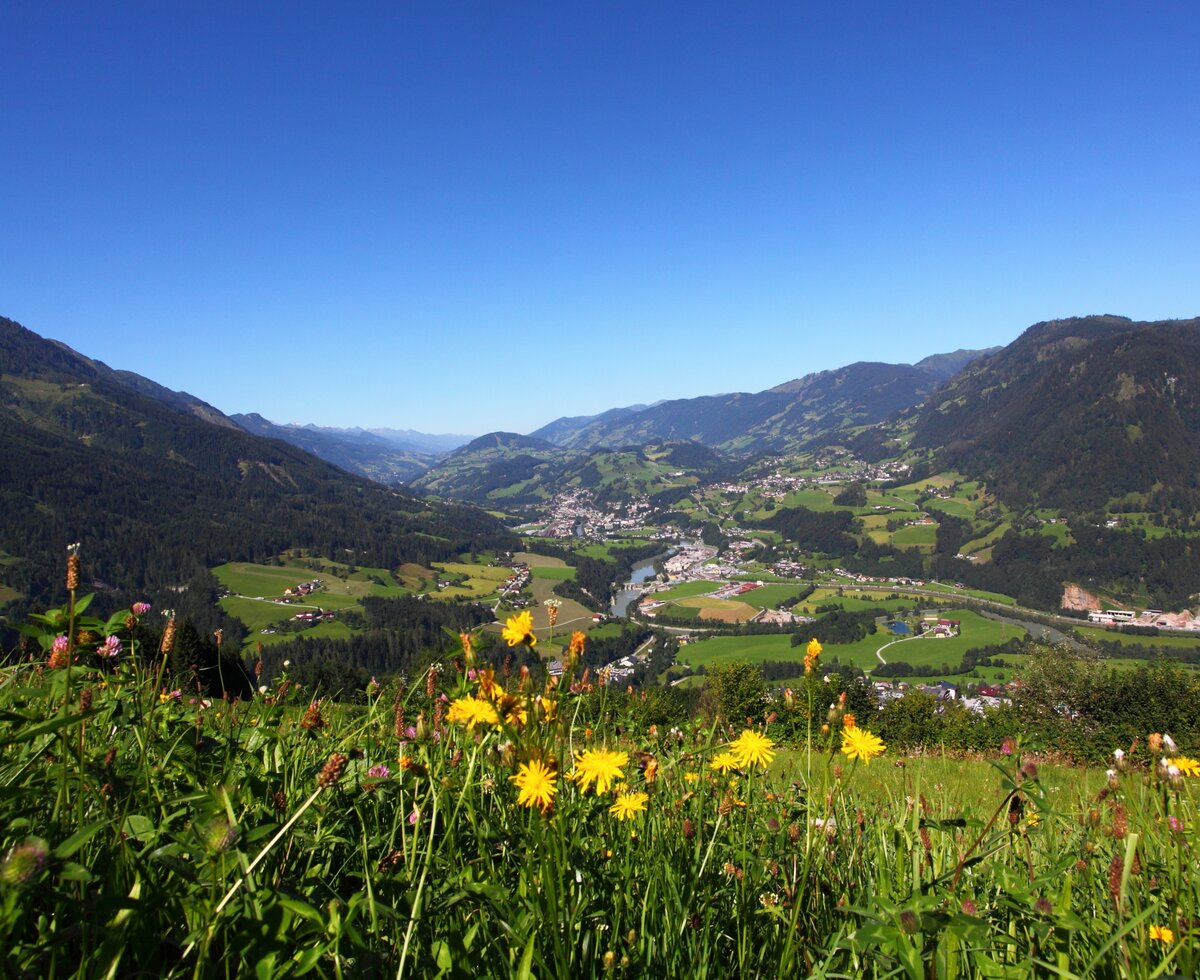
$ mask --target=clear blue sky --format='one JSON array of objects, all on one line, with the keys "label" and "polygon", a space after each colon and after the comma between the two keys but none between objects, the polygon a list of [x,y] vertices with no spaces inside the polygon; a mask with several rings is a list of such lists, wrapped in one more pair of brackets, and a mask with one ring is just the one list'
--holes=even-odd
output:
[{"label": "clear blue sky", "polygon": [[765,387],[858,360],[911,361],[935,352],[1009,342],[1035,320],[1106,311],[1148,320],[1200,314],[1200,4],[1186,3],[699,3],[45,3],[0,3],[0,312],[89,355],[201,397],[227,412],[257,411],[276,421],[410,428],[431,432],[529,431],[556,417],[669,398]]}]

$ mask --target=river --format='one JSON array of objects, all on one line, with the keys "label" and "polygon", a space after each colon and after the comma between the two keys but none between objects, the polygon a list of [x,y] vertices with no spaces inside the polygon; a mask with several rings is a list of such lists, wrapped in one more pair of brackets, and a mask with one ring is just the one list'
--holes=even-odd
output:
[{"label": "river", "polygon": [[654,577],[655,573],[655,562],[673,553],[673,549],[661,555],[647,560],[633,567],[627,586],[618,592],[612,604],[611,613],[612,618],[622,618],[626,615],[629,605],[638,600],[642,593],[642,589],[630,586],[637,586]]}]

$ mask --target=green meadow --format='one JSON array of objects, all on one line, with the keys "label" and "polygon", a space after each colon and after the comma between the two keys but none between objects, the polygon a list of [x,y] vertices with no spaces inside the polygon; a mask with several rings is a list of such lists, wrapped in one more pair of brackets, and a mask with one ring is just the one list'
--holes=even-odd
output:
[{"label": "green meadow", "polygon": [[[985,618],[967,609],[953,609],[941,613],[945,618],[961,620],[961,631],[958,636],[942,638],[923,637],[901,640],[884,629],[852,644],[825,644],[822,660],[827,663],[836,658],[839,662],[869,671],[880,662],[875,654],[882,649],[884,661],[904,661],[916,666],[939,666],[945,662],[956,667],[966,651],[1003,643],[1026,633],[1018,628]],[[792,646],[790,634],[744,636],[715,636],[694,640],[680,649],[678,660],[694,667],[738,660],[757,662],[768,660],[804,660],[804,645]]]}]

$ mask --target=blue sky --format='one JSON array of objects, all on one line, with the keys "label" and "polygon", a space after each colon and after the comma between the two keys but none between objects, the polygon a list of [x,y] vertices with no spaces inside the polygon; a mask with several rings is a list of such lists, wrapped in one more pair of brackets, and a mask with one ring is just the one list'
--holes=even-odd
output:
[{"label": "blue sky", "polygon": [[276,421],[409,428],[430,432],[530,431],[554,418],[661,399],[761,388],[858,360],[913,361],[931,353],[1010,342],[1033,321],[1102,312],[1152,319],[1200,314],[1200,74],[1194,68],[1200,9],[1195,3],[643,3],[1,4],[0,312],[89,355],[201,397],[229,413],[256,411]]}]

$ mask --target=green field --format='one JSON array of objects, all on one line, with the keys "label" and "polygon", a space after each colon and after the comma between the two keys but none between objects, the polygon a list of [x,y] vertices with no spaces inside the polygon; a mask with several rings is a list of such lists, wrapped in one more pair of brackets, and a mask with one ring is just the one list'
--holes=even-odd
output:
[{"label": "green field", "polygon": [[[335,611],[361,608],[361,600],[368,596],[393,597],[424,592],[437,599],[478,598],[494,595],[499,585],[511,572],[505,567],[456,563],[434,563],[433,570],[410,565],[397,570],[406,585],[400,585],[388,569],[358,566],[350,573],[350,566],[322,559],[294,559],[279,565],[264,565],[241,562],[227,563],[211,570],[218,581],[233,594],[220,600],[220,604],[227,613],[244,623],[249,631],[246,644],[282,642],[297,636],[348,636],[351,630],[339,621],[325,622],[298,632],[261,633],[294,618],[298,612],[320,608]],[[285,589],[316,578],[321,580],[325,588],[286,604],[275,600],[282,597]],[[464,583],[438,591],[435,584],[438,577],[458,578],[466,576]]]},{"label": "green field", "polygon": [[818,588],[813,594],[796,607],[796,611],[809,615],[815,615],[816,607],[835,604],[850,612],[856,612],[879,607],[890,612],[909,609],[920,604],[919,600],[912,598],[886,598],[894,594],[892,590],[871,591],[854,589],[846,589],[847,594],[839,596],[836,588]]},{"label": "green field", "polygon": [[564,565],[560,567],[548,566],[531,566],[531,574],[534,579],[549,579],[557,581],[563,581],[576,578],[577,572],[576,568]]},{"label": "green field", "polygon": [[1080,626],[1074,629],[1086,640],[1101,640],[1119,643],[1124,646],[1139,647],[1165,647],[1188,650],[1200,650],[1200,635],[1191,636],[1173,635],[1144,636],[1123,633],[1098,627]]},{"label": "green field", "polygon": [[[917,666],[948,663],[956,667],[965,651],[1004,642],[1024,633],[1016,628],[987,619],[965,609],[944,611],[944,618],[961,620],[962,628],[959,636],[941,639],[925,638],[906,640],[888,647],[882,652],[886,661],[901,660]],[[791,635],[763,635],[759,636],[719,636],[695,641],[680,650],[678,661],[694,666],[709,665],[725,661],[803,660],[805,645],[791,646]],[[821,659],[826,664],[833,659],[867,670],[879,664],[875,652],[895,638],[885,631],[851,644],[827,644]]]},{"label": "green field", "polygon": [[902,549],[913,549],[926,553],[933,553],[938,528],[937,524],[905,525],[889,535],[885,531],[882,539],[877,537],[878,531],[870,535],[880,543],[891,543],[894,547]]},{"label": "green field", "polygon": [[738,596],[739,601],[761,609],[773,609],[794,598],[798,595],[807,587],[805,583],[799,582],[793,582],[784,584],[767,584]]},{"label": "green field", "polygon": [[664,601],[668,601],[711,593],[720,588],[722,583],[709,581],[688,581],[659,592],[651,593],[649,597]]}]

